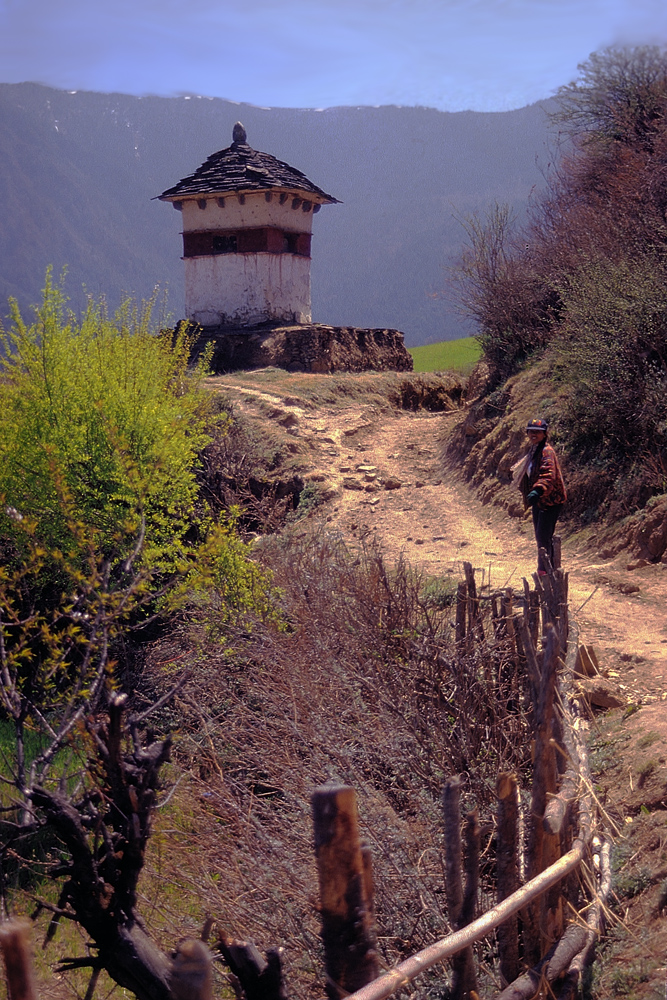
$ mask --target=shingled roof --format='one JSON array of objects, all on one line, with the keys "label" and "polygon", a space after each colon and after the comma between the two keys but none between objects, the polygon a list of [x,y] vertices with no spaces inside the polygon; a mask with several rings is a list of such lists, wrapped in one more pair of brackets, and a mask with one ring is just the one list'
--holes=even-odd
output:
[{"label": "shingled roof", "polygon": [[273,189],[305,191],[314,196],[314,200],[324,203],[337,203],[337,199],[327,194],[314,184],[300,171],[269,154],[252,149],[247,143],[246,131],[242,124],[237,122],[233,130],[233,142],[229,147],[210,155],[204,163],[191,175],[181,180],[157,197],[161,200],[171,200],[183,197],[207,194],[215,195],[236,192],[264,191]]}]

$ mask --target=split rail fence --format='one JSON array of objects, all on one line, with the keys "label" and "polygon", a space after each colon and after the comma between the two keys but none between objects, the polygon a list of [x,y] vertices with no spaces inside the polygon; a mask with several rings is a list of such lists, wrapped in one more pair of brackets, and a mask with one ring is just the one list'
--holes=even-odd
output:
[{"label": "split rail fence", "polygon": [[[476,810],[461,818],[459,776],[448,779],[443,793],[446,893],[451,934],[381,974],[376,939],[371,856],[360,837],[355,791],[347,786],[324,786],[313,792],[312,801],[328,1000],[384,1000],[445,959],[451,959],[450,996],[455,1000],[481,1000],[472,945],[495,932],[501,988],[494,1000],[521,1000],[542,997],[570,1000],[577,996],[585,969],[590,965],[603,925],[606,899],[610,889],[609,845],[594,837],[596,816],[580,705],[574,683],[580,653],[576,625],[568,613],[568,577],[559,566],[516,594],[509,588],[484,596],[491,606],[491,616],[484,619],[472,565],[464,563],[465,581],[458,585],[455,634],[459,655],[473,660],[498,639],[509,649],[509,666],[528,677],[532,717],[532,777],[529,818],[522,838],[518,781],[513,773],[500,773],[497,778],[495,906],[475,918],[479,884],[480,827]],[[217,944],[248,1000],[284,1000],[286,994],[278,959],[265,960],[251,942],[222,941]],[[12,1000],[34,1000],[24,925],[0,925],[0,939]],[[188,1000],[210,1000],[195,994]]]}]

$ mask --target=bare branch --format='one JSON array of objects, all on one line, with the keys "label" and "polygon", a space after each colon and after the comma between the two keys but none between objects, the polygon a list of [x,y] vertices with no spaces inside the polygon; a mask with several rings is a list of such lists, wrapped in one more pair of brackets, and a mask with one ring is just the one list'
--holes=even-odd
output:
[{"label": "bare branch", "polygon": [[160,709],[172,699],[190,678],[191,674],[191,670],[186,670],[175,684],[161,697],[142,712],[131,716],[128,721],[128,725],[135,730],[137,726],[144,722],[152,713]]},{"label": "bare branch", "polygon": [[145,538],[146,528],[146,522],[145,515],[142,514],[140,528],[135,547],[132,553],[124,563],[123,568],[124,572],[129,573],[134,563],[142,551]]}]

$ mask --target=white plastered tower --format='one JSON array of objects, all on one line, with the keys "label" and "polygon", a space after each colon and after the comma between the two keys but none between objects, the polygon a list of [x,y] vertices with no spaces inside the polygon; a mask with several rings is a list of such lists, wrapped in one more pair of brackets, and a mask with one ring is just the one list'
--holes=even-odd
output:
[{"label": "white plastered tower", "polygon": [[246,131],[240,123],[235,123],[232,146],[211,155],[197,171],[160,195],[161,200],[170,201],[183,216],[183,257],[185,264],[185,302],[187,318],[205,327],[254,326],[266,323],[303,324],[311,322],[310,265],[312,221],[322,204],[333,204],[337,200],[314,185],[299,171],[270,155],[253,150],[247,143]]}]

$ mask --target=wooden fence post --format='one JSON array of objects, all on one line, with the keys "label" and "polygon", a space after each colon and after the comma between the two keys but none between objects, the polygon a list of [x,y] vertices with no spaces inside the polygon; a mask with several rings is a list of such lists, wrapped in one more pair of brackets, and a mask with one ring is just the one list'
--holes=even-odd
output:
[{"label": "wooden fence post", "polygon": [[539,601],[539,593],[535,590],[529,590],[528,619],[528,624],[531,637],[534,646],[537,646],[539,635],[540,614]]},{"label": "wooden fence post", "polygon": [[[517,890],[519,885],[518,870],[518,831],[519,809],[517,780],[513,774],[502,773],[498,776],[496,789],[498,800],[496,862],[497,884],[497,902],[500,902]],[[513,981],[519,974],[518,921],[518,917],[515,913],[508,921],[498,927],[496,933],[498,945],[500,970],[504,985]]]},{"label": "wooden fence post", "polygon": [[[445,847],[446,892],[449,920],[453,928],[457,930],[469,923],[472,917],[466,918],[464,911],[464,896],[462,878],[462,854],[460,800],[460,782],[458,777],[452,777],[446,782],[443,793],[443,803]],[[452,956],[452,1000],[465,1000],[477,987],[472,947],[468,946]],[[467,894],[469,900],[472,894],[470,890]]]},{"label": "wooden fence post", "polygon": [[333,785],[316,789],[312,796],[316,856],[319,878],[322,930],[327,978],[326,990],[330,1000],[339,1000],[377,978],[379,971],[373,915],[373,901],[369,897],[372,885],[369,853],[362,850],[359,834],[355,789],[347,786]]},{"label": "wooden fence post", "polygon": [[463,566],[467,588],[468,604],[468,623],[467,630],[469,634],[472,631],[477,617],[478,609],[478,602],[476,586],[472,564],[464,561]]},{"label": "wooden fence post", "polygon": [[455,638],[458,651],[462,651],[464,646],[466,633],[467,590],[467,585],[462,581],[458,583],[457,593]]},{"label": "wooden fence post", "polygon": [[507,653],[500,665],[499,680],[504,697],[508,699],[508,704],[514,702],[518,709],[518,677],[519,653],[514,618],[513,600],[514,596],[512,588],[507,588],[501,596],[501,609],[502,619],[507,648]]},{"label": "wooden fence post", "polygon": [[542,675],[540,665],[530,631],[528,621],[525,615],[518,620],[518,626],[521,637],[522,646],[526,661],[529,683],[532,713],[534,721],[537,712],[537,708]]},{"label": "wooden fence post", "polygon": [[31,952],[32,924],[30,920],[24,919],[16,919],[0,924],[0,947],[3,954],[8,990],[11,1000],[37,1000],[33,972]]},{"label": "wooden fence post", "polygon": [[568,596],[569,584],[569,579],[568,574],[559,569],[556,574],[558,583],[558,606],[559,638],[561,649],[561,653],[564,659],[566,653],[568,640],[569,622]]},{"label": "wooden fence post", "polygon": [[482,619],[480,615],[480,605],[475,578],[475,572],[472,564],[464,561],[463,565],[466,581],[468,597],[468,636],[471,649],[475,636],[479,642],[483,643],[485,639],[484,629]]},{"label": "wooden fence post", "polygon": [[[557,792],[557,771],[553,741],[554,696],[559,655],[559,637],[553,626],[548,626],[542,660],[541,682],[534,720],[534,751],[531,802],[531,819],[527,863],[528,879],[533,878],[560,857],[560,837],[545,829],[544,818],[548,800]],[[524,916],[524,959],[531,967],[540,960],[550,943],[562,934],[563,919],[561,894],[556,890],[529,906]]]},{"label": "wooden fence post", "polygon": [[481,828],[479,824],[478,808],[474,808],[466,815],[465,834],[465,870],[466,878],[462,905],[459,923],[460,927],[466,926],[474,920],[479,886],[479,866],[481,842]]}]

